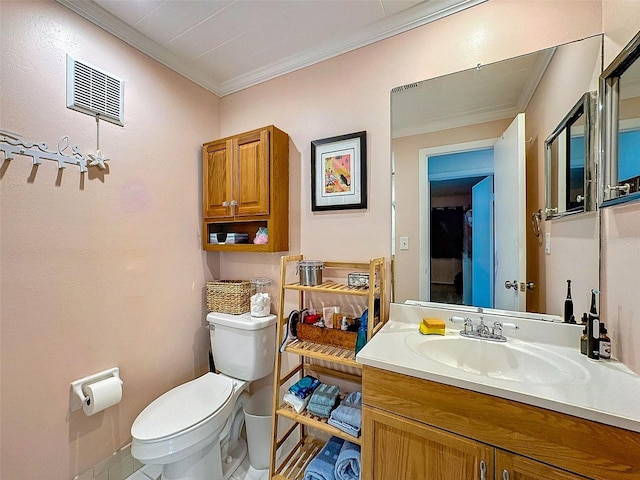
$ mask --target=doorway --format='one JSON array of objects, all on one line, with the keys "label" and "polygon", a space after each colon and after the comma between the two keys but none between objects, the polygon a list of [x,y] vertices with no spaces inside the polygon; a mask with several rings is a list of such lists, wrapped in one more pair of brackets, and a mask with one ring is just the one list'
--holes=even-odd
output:
[{"label": "doorway", "polygon": [[428,228],[428,269],[429,273],[428,298],[435,302],[493,307],[492,281],[493,261],[493,147],[486,147],[478,149],[452,152],[427,156],[428,182],[430,218]]}]

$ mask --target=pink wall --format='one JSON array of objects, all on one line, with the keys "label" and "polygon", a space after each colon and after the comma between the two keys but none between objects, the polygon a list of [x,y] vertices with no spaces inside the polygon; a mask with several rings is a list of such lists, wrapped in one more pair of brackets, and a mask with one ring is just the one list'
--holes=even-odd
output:
[{"label": "pink wall", "polygon": [[[271,123],[288,132],[299,155],[292,166],[291,181],[295,189],[291,196],[291,204],[294,210],[290,228],[293,233],[291,250],[314,258],[330,260],[365,260],[374,256],[390,257],[390,90],[394,87],[526,53],[589,36],[601,32],[601,0],[526,2],[507,0],[493,0],[425,26],[228,96],[221,98],[221,134],[228,135]],[[369,205],[367,209],[335,213],[312,213],[310,202],[310,141],[361,130],[366,130],[368,135]],[[249,263],[238,264],[238,257],[221,257],[222,276],[255,271]],[[277,263],[279,257],[274,255],[267,263]]]},{"label": "pink wall", "polygon": [[[575,317],[580,320],[582,312],[588,312],[591,290],[599,285],[599,218],[597,212],[575,215],[542,222],[540,237],[535,237],[532,228],[527,228],[527,268],[530,272],[536,259],[539,270],[539,277],[528,275],[527,280],[537,283],[533,293],[539,295],[539,311],[562,316],[566,289],[566,280],[571,278]],[[602,35],[560,46],[556,51],[526,110],[526,138],[531,140],[527,147],[527,167],[535,172],[528,177],[527,208],[527,220],[539,209],[545,209],[545,141],[585,92],[597,90],[601,67]],[[551,254],[545,254],[545,236],[548,232],[551,237]]]},{"label": "pink wall", "polygon": [[[207,370],[208,332],[204,325],[203,283],[217,272],[217,257],[204,254],[200,242],[200,144],[219,137],[218,98],[53,2],[2,2],[0,128],[21,133],[26,141],[47,142],[53,150],[65,134],[87,154],[97,148],[95,119],[65,108],[66,53],[125,80],[125,128],[101,122],[100,148],[111,160],[105,173],[93,166],[83,178],[72,165],[59,174],[56,163],[46,161],[33,170],[30,158],[18,157],[0,166],[1,357],[2,479],[70,479],[130,442],[130,427],[137,414],[160,393]],[[69,410],[69,385],[71,381],[119,365],[124,383],[123,402],[91,417]]]},{"label": "pink wall", "polygon": [[[395,178],[396,182],[396,231],[395,270],[402,273],[395,276],[395,302],[401,303],[408,299],[423,300],[420,288],[420,222],[420,150],[430,148],[499,138],[513,119],[505,119],[418,135],[395,138],[392,145],[396,168]],[[409,250],[399,250],[399,236],[408,236],[410,245]]]},{"label": "pink wall", "polygon": [[[203,284],[210,277],[276,276],[279,254],[219,255],[202,253],[200,245],[200,144],[209,140],[272,123],[291,134],[291,251],[322,259],[365,259],[390,253],[390,169],[389,92],[393,87],[589,36],[602,31],[601,0],[526,2],[514,0],[493,0],[443,20],[229,96],[220,100],[51,1],[2,3],[0,128],[22,133],[27,141],[55,143],[66,134],[86,152],[95,148],[95,122],[90,117],[65,109],[65,56],[66,52],[126,80],[126,127],[101,124],[101,149],[113,159],[106,175],[94,170],[83,178],[70,166],[59,177],[55,164],[45,163],[34,173],[28,159],[18,158],[0,167],[1,360],[2,478],[69,479],[130,441],[129,426],[140,410],[161,392],[195,376],[206,369],[207,331],[202,327],[205,310]],[[361,130],[368,132],[369,202],[368,210],[312,215],[309,198],[310,140]],[[69,381],[118,364],[125,382],[123,402],[91,418],[68,410]],[[610,25],[625,17],[625,12],[617,12]]]}]

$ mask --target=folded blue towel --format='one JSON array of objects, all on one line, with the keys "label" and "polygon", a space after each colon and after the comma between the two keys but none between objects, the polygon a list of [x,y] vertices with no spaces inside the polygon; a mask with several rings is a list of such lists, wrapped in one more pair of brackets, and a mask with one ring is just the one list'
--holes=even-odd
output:
[{"label": "folded blue towel", "polygon": [[303,399],[310,395],[320,385],[320,381],[314,377],[307,375],[294,384],[289,388],[289,392],[293,394],[302,399]]},{"label": "folded blue towel", "polygon": [[339,387],[335,386],[330,386],[325,384],[321,384],[315,389],[311,398],[309,404],[334,407],[336,405],[339,395]]},{"label": "folded blue towel", "polygon": [[338,458],[335,464],[335,476],[336,480],[359,480],[361,471],[361,463],[360,446],[350,442],[345,441],[339,453]]},{"label": "folded blue towel", "polygon": [[346,396],[342,402],[342,405],[352,406],[356,407],[361,407],[362,403],[362,393],[358,391],[354,391]]},{"label": "folded blue towel", "polygon": [[347,406],[343,403],[331,413],[331,418],[337,421],[348,424],[356,428],[360,428],[361,422],[362,409],[358,407]]},{"label": "folded blue towel", "polygon": [[327,422],[328,424],[337,428],[346,433],[355,437],[359,437],[361,431],[360,427],[355,427],[347,423],[344,423],[336,420],[332,417],[330,417]]},{"label": "folded blue towel", "polygon": [[306,469],[304,475],[304,480],[335,480],[335,470],[336,462],[341,451],[343,445],[345,441],[337,437],[331,437],[318,454],[318,455],[311,460]]},{"label": "folded blue towel", "polygon": [[329,406],[313,404],[310,402],[307,407],[307,410],[314,415],[324,418],[329,418],[334,407],[335,406]]}]

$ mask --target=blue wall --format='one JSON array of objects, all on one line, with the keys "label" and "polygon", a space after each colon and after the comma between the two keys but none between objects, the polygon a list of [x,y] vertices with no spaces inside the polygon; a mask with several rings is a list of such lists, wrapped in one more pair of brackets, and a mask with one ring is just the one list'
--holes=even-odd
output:
[{"label": "blue wall", "polygon": [[478,176],[493,175],[493,147],[483,149],[464,152],[430,156],[428,158],[428,175],[430,181]]}]

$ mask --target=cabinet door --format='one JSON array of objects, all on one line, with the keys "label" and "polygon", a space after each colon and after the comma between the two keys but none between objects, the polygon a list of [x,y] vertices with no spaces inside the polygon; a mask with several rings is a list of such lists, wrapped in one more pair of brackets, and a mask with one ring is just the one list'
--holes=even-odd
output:
[{"label": "cabinet door", "polygon": [[235,216],[269,215],[269,150],[269,130],[261,130],[245,135],[241,135],[234,141],[236,176],[235,180],[234,199],[237,203],[235,207]]},{"label": "cabinet door", "polygon": [[585,480],[587,477],[580,476],[518,455],[500,450],[496,450],[496,480]]},{"label": "cabinet door", "polygon": [[439,480],[488,480],[493,477],[493,448],[478,442],[398,416],[365,406],[363,410],[364,417],[362,478],[369,480],[424,480],[428,479]]},{"label": "cabinet door", "polygon": [[203,216],[206,218],[226,218],[231,217],[232,213],[230,206],[233,190],[233,178],[232,163],[233,145],[230,140],[224,141],[213,142],[205,146],[203,150]]}]

